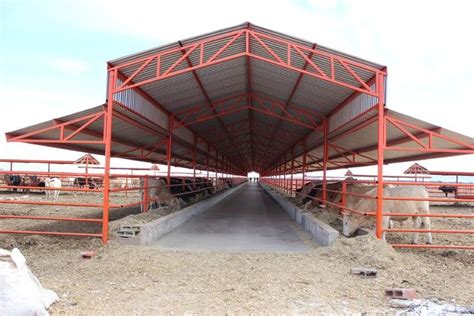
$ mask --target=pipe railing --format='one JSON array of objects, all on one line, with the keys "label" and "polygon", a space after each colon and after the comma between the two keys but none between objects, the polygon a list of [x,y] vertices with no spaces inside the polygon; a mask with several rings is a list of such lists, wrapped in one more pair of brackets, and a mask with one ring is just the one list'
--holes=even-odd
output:
[{"label": "pipe railing", "polygon": [[[376,197],[365,194],[350,192],[347,191],[347,187],[354,184],[365,185],[372,185],[375,190],[377,182],[373,181],[348,179],[340,182],[341,186],[341,190],[336,190],[328,187],[323,195],[322,183],[318,180],[302,179],[284,179],[272,177],[274,178],[262,178],[261,181],[288,196],[293,197],[299,196],[302,200],[307,199],[312,201],[312,204],[317,204],[325,206],[330,206],[329,210],[337,210],[341,213],[353,213],[364,216],[376,216],[376,210],[366,210],[362,211],[347,206],[347,197],[353,196],[363,199],[376,199]],[[474,230],[468,229],[413,229],[391,228],[382,228],[382,232],[393,233],[425,233],[448,234],[462,234],[469,235],[474,234]],[[417,217],[465,219],[474,219],[474,214],[467,214],[451,212],[447,213],[416,214],[405,212],[397,212],[395,213],[383,213],[382,216],[399,217]],[[433,186],[449,185],[458,188],[466,188],[470,190],[474,190],[474,183],[449,183],[436,182],[396,181],[391,181],[384,181],[384,185],[399,186]],[[384,201],[403,201],[430,202],[452,202],[474,203],[474,197],[470,198],[437,198],[429,197],[425,198],[409,197],[387,197],[383,196]],[[452,247],[454,249],[469,249],[474,250],[474,245],[423,245],[410,245],[410,248],[424,248],[443,249]],[[302,187],[313,181],[314,186],[306,193],[302,193]],[[329,193],[334,193],[331,199],[322,199]],[[405,244],[393,244],[393,246],[398,248],[405,247]],[[327,179],[326,186],[334,182],[334,178],[329,181]],[[312,190],[313,196],[309,195]]]},{"label": "pipe railing", "polygon": [[[104,174],[96,173],[60,172],[0,170],[0,192],[9,193],[20,193],[24,195],[17,198],[7,197],[0,198],[0,205],[29,205],[99,209],[103,208],[103,202],[83,202],[69,201],[74,199],[77,193],[94,196],[102,195],[104,191],[102,186],[92,189],[86,187],[94,181],[102,183]],[[158,195],[150,196],[150,190],[168,190],[171,196],[178,198],[188,195],[196,195],[209,190],[216,192],[223,190],[227,187],[237,185],[247,180],[243,177],[222,177],[184,176],[177,178],[173,176],[173,181],[180,182],[168,185],[165,177],[155,177],[151,175],[138,175],[118,173],[110,175],[112,186],[120,186],[110,188],[108,192],[116,194],[111,196],[110,209],[128,208],[140,206],[143,213],[149,210],[150,202],[160,202]],[[50,216],[19,214],[15,211],[10,214],[0,214],[0,220],[22,220],[45,221],[80,222],[87,224],[103,224],[103,218],[91,218],[64,216]],[[0,230],[0,234],[23,234],[90,237],[103,237],[104,232],[100,233],[95,233],[60,231],[15,230],[10,228]],[[38,194],[54,191],[75,196],[67,201],[61,201],[61,194],[58,201],[37,200]],[[45,178],[57,178],[61,180],[62,184],[60,188],[38,186],[23,182],[25,178],[30,179],[34,177],[37,184],[44,182]],[[6,178],[13,175],[20,176],[22,183],[15,185],[6,183]],[[131,202],[119,203],[113,202],[114,198],[120,197],[123,192],[127,198],[133,199]],[[87,178],[90,182],[83,185],[78,185],[76,178]],[[149,185],[150,179],[159,179],[164,181],[157,185]],[[130,192],[138,192],[138,200],[132,201],[137,195],[132,194],[128,196]],[[180,186],[183,190],[175,190]],[[141,184],[136,186],[138,180]],[[119,179],[118,183],[113,179]],[[56,212],[61,213],[60,208]],[[27,194],[27,198],[23,198]]]}]

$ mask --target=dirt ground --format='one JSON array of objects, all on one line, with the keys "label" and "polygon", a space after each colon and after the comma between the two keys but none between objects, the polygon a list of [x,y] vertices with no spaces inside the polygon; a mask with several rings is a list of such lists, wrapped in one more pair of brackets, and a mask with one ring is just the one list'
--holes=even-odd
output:
[{"label": "dirt ground", "polygon": [[[318,247],[300,230],[301,237],[313,247],[306,253],[226,252],[192,251],[167,251],[151,247],[127,246],[113,239],[104,247],[98,239],[11,235],[0,235],[0,248],[10,249],[17,246],[24,254],[31,269],[45,287],[57,292],[61,300],[50,308],[51,314],[100,315],[210,314],[236,314],[261,313],[273,314],[362,313],[387,312],[394,314],[397,310],[391,309],[383,295],[386,287],[415,287],[420,298],[435,298],[467,305],[474,303],[474,253],[467,251],[429,250],[394,250],[391,246],[368,235],[349,239],[340,237],[332,247]],[[8,211],[18,214],[77,214],[77,210],[38,206],[18,206],[13,209],[1,204],[2,214]],[[166,208],[144,214],[133,215],[111,223],[112,231],[122,223],[145,222],[167,214]],[[23,221],[1,219],[1,227],[36,229],[45,228],[46,223]],[[379,268],[378,278],[365,278],[349,274],[350,268],[362,266]],[[75,231],[90,231],[91,224],[62,223],[50,230],[70,229],[72,224]],[[437,228],[455,228],[464,223],[454,220],[432,224]],[[98,254],[92,259],[79,258],[82,250],[94,250]],[[117,218],[136,212],[128,209],[120,209],[111,213]],[[81,216],[99,217],[100,209],[82,211]],[[338,225],[337,216],[321,215],[337,229]],[[83,201],[97,201],[98,197],[82,196]],[[452,242],[436,235],[435,242]],[[115,199],[124,203],[131,199],[117,196]],[[391,242],[408,236],[393,236]],[[474,208],[463,208],[464,212],[472,212]],[[440,211],[450,211],[444,206]]]}]

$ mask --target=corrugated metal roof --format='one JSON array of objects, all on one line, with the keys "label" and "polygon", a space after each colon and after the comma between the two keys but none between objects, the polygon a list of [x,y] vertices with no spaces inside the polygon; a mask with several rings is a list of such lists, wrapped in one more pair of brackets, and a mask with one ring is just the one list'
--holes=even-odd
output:
[{"label": "corrugated metal roof", "polygon": [[[346,127],[334,133],[330,134],[330,142],[347,150],[363,154],[363,156],[357,156],[357,163],[364,163],[368,165],[375,164],[371,159],[377,159],[378,131],[378,125],[376,119],[374,122],[359,130],[342,137],[338,138],[344,132],[367,121],[377,115],[377,111],[371,111]],[[435,130],[442,135],[474,146],[474,138],[469,137],[404,114],[386,108],[387,115],[400,120],[421,129],[430,130]],[[428,154],[417,151],[399,151],[387,150],[384,154],[384,159],[386,163],[415,160],[422,156],[424,159],[442,157],[456,155],[456,153],[433,152]],[[417,149],[421,147],[414,141],[409,138],[398,129],[387,123],[387,144],[391,145],[403,138],[402,147],[405,148]],[[434,148],[443,149],[465,149],[465,147],[447,140],[434,137],[433,142]],[[308,154],[322,157],[323,150],[322,143],[322,139],[320,139],[318,144]],[[335,149],[330,149],[330,158],[340,155]],[[428,141],[428,136],[419,135],[422,142],[427,145]],[[420,132],[413,128],[406,127],[406,130],[413,134]],[[342,167],[354,167],[358,164],[352,164],[348,163]],[[332,168],[337,168],[337,165],[332,164]],[[337,160],[345,161],[342,158]]]},{"label": "corrugated metal roof", "polygon": [[[245,23],[196,36],[183,40],[160,46],[140,52],[114,59],[109,61],[111,65],[115,66],[129,62],[138,58],[142,58],[174,48],[180,48],[179,42],[185,45],[218,35],[247,28],[278,37],[295,42],[306,47],[311,48],[314,44],[314,43],[279,32],[275,31],[247,22]],[[383,65],[376,63],[348,54],[320,45],[316,45],[318,49],[322,50],[326,52],[336,54],[348,59],[353,60],[366,65],[380,69],[384,67]]]}]

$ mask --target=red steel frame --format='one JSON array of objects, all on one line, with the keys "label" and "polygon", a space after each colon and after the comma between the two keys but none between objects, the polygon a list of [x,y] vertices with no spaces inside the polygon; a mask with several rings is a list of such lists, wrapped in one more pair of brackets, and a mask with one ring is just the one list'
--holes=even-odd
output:
[{"label": "red steel frame", "polygon": [[[156,150],[166,148],[167,180],[170,186],[171,165],[192,161],[191,165],[194,175],[198,163],[208,171],[213,166],[217,180],[218,172],[230,174],[246,174],[245,169],[259,170],[266,177],[277,176],[276,182],[290,192],[294,189],[294,174],[300,171],[304,174],[309,171],[323,169],[323,205],[326,201],[329,163],[339,168],[349,165],[378,165],[377,187],[376,234],[379,239],[382,235],[383,201],[383,187],[385,182],[383,176],[384,152],[388,150],[401,151],[418,151],[429,155],[434,153],[457,154],[474,153],[474,146],[442,135],[436,130],[427,130],[388,116],[385,111],[385,87],[386,69],[379,69],[320,49],[314,44],[310,49],[293,41],[246,28],[241,30],[227,32],[175,48],[169,49],[118,65],[108,65],[107,104],[101,112],[84,116],[68,122],[57,122],[54,126],[18,136],[7,135],[9,141],[45,144],[60,143],[67,149],[67,144],[100,144],[104,146],[105,162],[103,195],[102,241],[107,242],[110,189],[110,162],[114,142],[132,146],[133,150],[112,154],[117,157],[146,159]],[[144,97],[168,116],[168,129],[161,134],[154,131],[148,131],[158,137],[154,146],[138,147],[112,136],[112,118],[116,117],[142,128],[146,127],[114,111],[114,107],[127,108],[113,99],[116,94],[131,89]],[[364,155],[363,150],[350,151],[334,143],[329,137],[329,119],[360,94],[364,94],[378,98],[376,105],[359,116],[370,111],[377,111],[377,116],[345,132],[337,137],[352,133],[376,121],[378,126],[377,160]],[[207,101],[178,113],[170,113],[142,90],[142,86],[185,73],[192,73],[204,97]],[[247,58],[247,92],[219,100],[211,100],[203,86],[196,70],[241,57]],[[311,77],[353,90],[352,94],[326,117],[317,112],[295,106],[291,102],[303,76]],[[298,79],[287,102],[272,99],[252,91],[250,77],[251,71],[249,58],[266,62],[299,73]],[[279,126],[282,120],[323,134],[323,157],[316,157],[308,153],[315,148],[307,148],[306,136],[301,139]],[[241,131],[245,121],[225,125],[220,118],[244,110],[250,111],[247,126],[250,146],[236,146],[233,130]],[[201,123],[216,118],[227,136],[223,138],[217,133],[212,145],[199,138],[190,128],[193,124]],[[173,156],[173,142],[179,141],[174,137],[174,130],[187,127],[194,135],[194,143],[189,145],[191,155]],[[252,111],[277,118],[279,123],[275,126],[256,126],[252,122]],[[399,142],[387,144],[386,135],[387,124],[392,124],[406,136]],[[464,149],[442,149],[433,147],[433,141],[437,137],[462,147]],[[103,119],[104,133],[92,133],[86,128]],[[59,136],[54,139],[36,139],[35,135],[54,131]],[[312,59],[313,55],[326,62],[329,70],[322,70]],[[256,150],[253,145],[258,138],[266,140],[265,150]],[[241,52],[228,49],[239,41],[245,42],[245,50]],[[302,164],[295,161],[296,146],[302,146]],[[421,148],[411,148],[400,146],[406,141],[415,141]],[[366,81],[356,74],[358,70],[371,74],[371,78]],[[161,63],[166,59],[177,54],[182,55],[173,63]],[[80,133],[91,136],[91,140],[77,140],[73,138]],[[296,66],[293,55],[304,60],[304,67]],[[127,77],[123,73],[126,67],[135,67],[135,71]],[[206,143],[207,153],[198,148],[197,143]],[[353,80],[344,80],[336,71],[341,71]],[[270,160],[272,155],[281,153],[274,161]],[[330,157],[330,150],[337,152],[336,157]],[[251,50],[252,44],[259,46],[259,50]],[[284,50],[275,51],[274,46],[284,47]],[[149,75],[152,66],[152,75],[141,76],[146,70]],[[235,155],[231,156],[227,148],[232,148]],[[137,151],[141,153],[139,157],[130,154]],[[409,132],[408,128],[417,130],[415,134]],[[365,162],[358,162],[357,158],[365,158]],[[420,139],[428,137],[428,144]],[[191,56],[196,60],[195,65],[191,61]],[[290,180],[285,176],[289,170]],[[237,137],[248,137],[244,134]]]}]

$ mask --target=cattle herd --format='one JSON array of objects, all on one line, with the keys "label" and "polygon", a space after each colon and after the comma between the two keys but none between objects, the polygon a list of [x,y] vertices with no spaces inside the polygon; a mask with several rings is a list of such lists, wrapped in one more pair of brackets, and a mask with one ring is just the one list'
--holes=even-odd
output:
[{"label": "cattle herd", "polygon": [[46,197],[55,203],[58,201],[60,190],[62,186],[62,182],[59,178],[55,178],[32,176],[28,176],[12,175],[6,174],[4,177],[4,183],[10,187],[8,191],[17,192],[29,193],[34,190],[45,193]]},{"label": "cattle herd", "polygon": [[[192,203],[204,198],[220,189],[232,187],[234,185],[232,181],[222,178],[216,179],[198,178],[194,179],[190,178],[181,178],[171,177],[169,187],[166,178],[159,178],[147,177],[147,200],[150,205],[146,208],[155,207],[162,205],[166,205],[172,209],[178,209],[185,205]],[[22,175],[16,175],[6,174],[3,180],[9,191],[28,193],[33,191],[45,194],[48,199],[55,203],[58,201],[60,190],[63,185],[64,179]],[[102,187],[102,179],[78,177],[66,182],[74,188],[85,189],[97,189]],[[145,178],[140,178],[140,191],[142,198],[145,198]]]},{"label": "cattle herd", "polygon": [[169,187],[167,184],[167,178],[147,178],[146,189],[145,188],[145,178],[140,178],[141,195],[142,199],[150,202],[145,206],[142,205],[142,212],[144,207],[148,210],[150,208],[155,208],[159,206],[166,206],[173,210],[179,209],[189,204],[194,203],[214,193],[219,189],[229,188],[234,186],[233,182],[227,179],[222,178],[218,179],[196,178],[195,180],[188,178],[177,178],[171,177]]},{"label": "cattle herd", "polygon": [[[323,207],[330,211],[342,212],[343,232],[345,236],[349,237],[355,234],[359,228],[368,227],[373,227],[375,223],[375,217],[368,214],[376,211],[377,205],[377,186],[369,184],[358,183],[349,178],[342,182],[335,182],[327,183],[326,189],[327,193],[326,198],[326,205],[322,206],[323,190],[323,183],[314,181],[309,182],[297,190],[295,201],[298,204],[303,204],[306,208],[312,206]],[[415,229],[420,229],[421,226],[429,230],[431,226],[430,218],[425,216],[416,216],[429,214],[429,194],[425,187],[421,186],[397,186],[385,185],[383,195],[387,198],[395,198],[396,200],[385,199],[383,203],[383,210],[385,215],[382,222],[382,228],[393,228],[395,222],[403,222],[411,220]],[[345,206],[342,206],[342,190],[344,181],[346,186]],[[412,237],[412,243],[418,243],[419,233],[415,232]],[[390,216],[390,213],[414,214],[411,216]],[[432,238],[431,233],[427,233],[427,243],[432,244]],[[382,237],[385,241],[385,231]],[[402,200],[396,198],[407,198]]]}]

